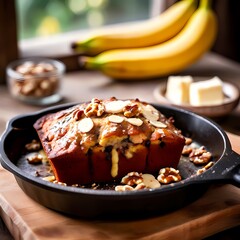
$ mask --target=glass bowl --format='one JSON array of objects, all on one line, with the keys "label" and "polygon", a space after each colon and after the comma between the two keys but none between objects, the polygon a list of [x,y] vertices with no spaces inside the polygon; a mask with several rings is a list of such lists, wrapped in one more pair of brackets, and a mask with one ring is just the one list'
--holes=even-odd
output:
[{"label": "glass bowl", "polygon": [[39,105],[47,105],[55,103],[63,99],[59,93],[61,86],[63,76],[65,72],[65,65],[61,62],[53,59],[45,58],[39,58],[32,58],[16,60],[8,65],[6,70],[7,78],[7,82],[8,88],[12,96],[17,99],[30,104]]}]

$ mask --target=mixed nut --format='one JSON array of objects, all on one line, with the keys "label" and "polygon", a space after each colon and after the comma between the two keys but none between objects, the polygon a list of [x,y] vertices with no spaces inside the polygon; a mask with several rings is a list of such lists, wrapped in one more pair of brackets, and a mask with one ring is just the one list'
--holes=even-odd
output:
[{"label": "mixed nut", "polygon": [[26,61],[14,67],[8,72],[8,76],[10,91],[13,96],[21,98],[40,98],[50,96],[56,93],[60,86],[60,81],[61,75],[57,67],[53,63],[45,61],[36,62],[32,61]]},{"label": "mixed nut", "polygon": [[[149,122],[151,124],[156,127],[161,128],[166,128],[167,126],[166,124],[159,120],[159,112],[150,105],[145,105],[136,103],[132,103],[128,99],[127,101],[119,100],[112,98],[111,101],[104,104],[98,99],[94,98],[86,107],[84,111],[80,113],[86,117],[79,121],[78,127],[81,132],[86,133],[91,131],[94,126],[94,122],[90,117],[96,116],[99,117],[105,113],[112,114],[108,117],[108,121],[114,123],[121,123],[124,121],[126,121],[133,125],[137,126],[141,126],[143,123],[142,119],[138,117],[142,114]],[[78,114],[76,119],[76,114],[74,111],[74,119],[78,121],[81,116]],[[117,115],[118,113],[122,113],[122,116]]]}]

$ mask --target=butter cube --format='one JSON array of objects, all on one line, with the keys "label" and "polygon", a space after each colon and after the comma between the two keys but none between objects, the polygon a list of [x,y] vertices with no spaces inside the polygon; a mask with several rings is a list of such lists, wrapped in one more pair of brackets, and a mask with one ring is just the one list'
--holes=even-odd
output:
[{"label": "butter cube", "polygon": [[190,84],[192,83],[193,79],[191,76],[169,76],[167,83],[166,96],[171,102],[179,105],[182,104],[189,104],[189,94]]},{"label": "butter cube", "polygon": [[217,77],[211,78],[213,79],[203,81],[195,82],[190,85],[190,104],[194,106],[205,106],[222,104],[224,99],[224,96],[222,88],[222,81]]}]

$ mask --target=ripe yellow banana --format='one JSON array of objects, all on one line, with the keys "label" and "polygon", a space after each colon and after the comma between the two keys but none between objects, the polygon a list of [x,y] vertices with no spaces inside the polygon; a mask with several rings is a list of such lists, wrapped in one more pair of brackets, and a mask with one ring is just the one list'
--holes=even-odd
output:
[{"label": "ripe yellow banana", "polygon": [[184,26],[191,16],[196,9],[197,5],[195,0],[183,0],[176,3],[170,7],[160,15],[152,19],[119,28],[117,27],[109,29],[105,29],[101,31],[94,31],[92,35],[81,41],[77,41],[72,44],[72,48],[78,51],[83,52],[90,55],[95,55],[107,50],[113,49],[124,48],[129,48],[142,47],[154,45],[165,41],[171,38],[177,34]]},{"label": "ripe yellow banana", "polygon": [[217,32],[217,19],[215,14],[209,6],[208,0],[201,0],[199,7],[192,16],[187,24],[180,33],[173,38],[161,44],[149,47],[132,49],[128,49],[110,50],[102,53],[95,57],[86,57],[82,60],[87,69],[96,69],[100,70],[107,75],[113,78],[122,79],[144,79],[154,77],[164,76],[176,73],[182,70],[200,58],[205,52],[209,50],[214,42]]}]

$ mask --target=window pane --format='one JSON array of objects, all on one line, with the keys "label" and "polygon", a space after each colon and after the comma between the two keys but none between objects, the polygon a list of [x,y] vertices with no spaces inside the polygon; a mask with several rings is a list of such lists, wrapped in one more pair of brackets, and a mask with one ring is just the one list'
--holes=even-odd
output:
[{"label": "window pane", "polygon": [[149,18],[149,14],[151,9],[151,0],[17,0],[18,31],[19,39],[25,39],[43,36],[47,36],[77,30],[94,28],[110,24],[141,20]]}]

